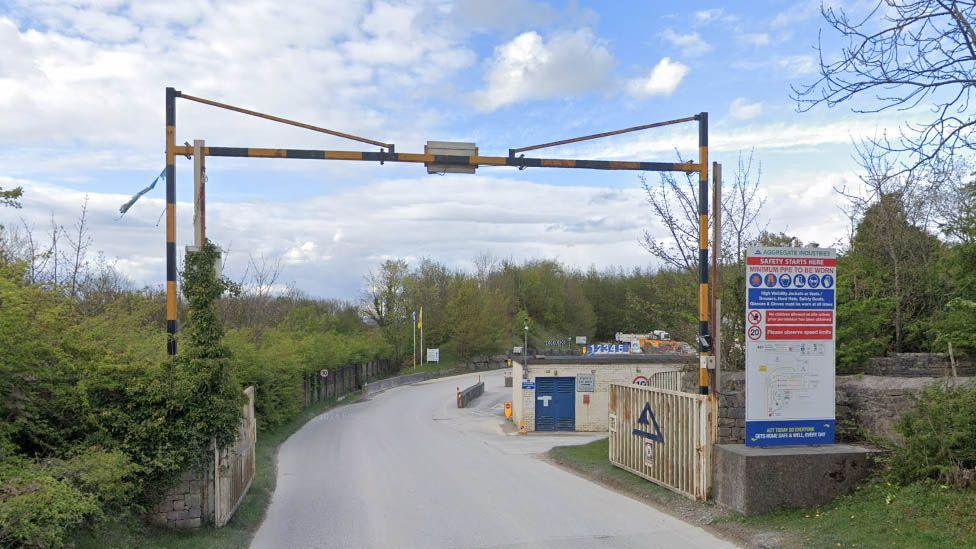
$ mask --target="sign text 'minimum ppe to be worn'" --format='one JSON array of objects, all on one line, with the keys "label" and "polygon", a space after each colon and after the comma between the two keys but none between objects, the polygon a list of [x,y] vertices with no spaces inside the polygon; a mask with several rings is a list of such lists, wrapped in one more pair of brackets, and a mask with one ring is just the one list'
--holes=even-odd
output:
[{"label": "sign text 'minimum ppe to be worn'", "polygon": [[836,251],[831,249],[805,248],[753,247],[748,250],[746,277],[746,446],[820,445],[834,443],[835,403],[835,325]]}]

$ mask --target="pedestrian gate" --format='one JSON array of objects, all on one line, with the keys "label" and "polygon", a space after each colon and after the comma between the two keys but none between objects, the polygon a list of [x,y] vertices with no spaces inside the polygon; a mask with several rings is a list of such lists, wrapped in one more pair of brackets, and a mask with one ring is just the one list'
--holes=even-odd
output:
[{"label": "pedestrian gate", "polygon": [[535,409],[535,431],[575,431],[575,377],[538,377],[534,380],[536,384],[535,395],[536,400]]},{"label": "pedestrian gate", "polygon": [[712,444],[717,407],[715,401],[708,396],[649,386],[625,385],[615,383],[610,385],[609,402],[609,460],[613,464],[672,490],[697,500],[706,500],[710,489]]}]

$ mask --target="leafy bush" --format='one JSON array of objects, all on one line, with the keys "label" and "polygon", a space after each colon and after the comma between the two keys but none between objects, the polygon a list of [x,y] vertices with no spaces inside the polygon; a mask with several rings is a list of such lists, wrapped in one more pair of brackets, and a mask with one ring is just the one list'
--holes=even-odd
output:
[{"label": "leafy bush", "polygon": [[952,344],[954,349],[969,354],[976,354],[976,301],[959,298],[954,298],[948,303],[945,315],[936,322],[937,342],[943,348],[948,348],[948,343]]},{"label": "leafy bush", "polygon": [[844,373],[855,372],[871,357],[883,356],[892,339],[890,319],[894,311],[893,299],[887,298],[866,297],[861,299],[853,299],[839,302],[837,309],[837,357],[838,369]]},{"label": "leafy bush", "polygon": [[906,483],[927,479],[936,479],[945,483],[969,476],[966,472],[976,469],[976,384],[969,383],[961,386],[948,388],[938,385],[930,386],[923,391],[914,409],[904,414],[895,427],[904,440],[895,449],[891,457],[891,471],[897,480]]},{"label": "leafy bush", "polygon": [[69,459],[53,461],[50,468],[54,476],[69,483],[80,491],[93,496],[101,508],[107,512],[117,512],[130,508],[139,494],[136,476],[143,468],[131,462],[126,454],[117,450],[108,451],[94,446]]},{"label": "leafy bush", "polygon": [[70,530],[101,514],[96,495],[84,493],[69,482],[57,478],[39,464],[21,459],[8,459],[0,463],[0,546],[54,547],[63,545],[65,537]]}]

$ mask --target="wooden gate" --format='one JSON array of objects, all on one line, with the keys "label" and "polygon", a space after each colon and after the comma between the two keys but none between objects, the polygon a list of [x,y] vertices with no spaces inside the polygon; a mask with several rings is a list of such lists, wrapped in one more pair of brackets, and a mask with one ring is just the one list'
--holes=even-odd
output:
[{"label": "wooden gate", "polygon": [[243,391],[247,399],[243,408],[243,415],[238,435],[233,445],[218,451],[215,445],[214,508],[214,523],[217,528],[224,526],[231,518],[250,487],[256,474],[256,422],[254,406],[255,390],[252,385]]},{"label": "wooden gate", "polygon": [[710,489],[712,445],[717,408],[714,400],[708,396],[649,386],[614,384],[610,384],[609,405],[609,458],[612,464],[696,500],[706,500]]}]

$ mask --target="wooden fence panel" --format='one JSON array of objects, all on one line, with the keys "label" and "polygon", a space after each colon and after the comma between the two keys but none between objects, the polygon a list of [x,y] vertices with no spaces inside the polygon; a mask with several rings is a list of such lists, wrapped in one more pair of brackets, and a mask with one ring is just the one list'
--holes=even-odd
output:
[{"label": "wooden fence panel", "polygon": [[234,444],[215,453],[214,519],[216,527],[221,527],[229,521],[252,484],[256,471],[256,421],[254,408],[255,390],[252,386],[244,390],[247,401],[244,406],[240,429]]},{"label": "wooden fence panel", "polygon": [[[708,396],[649,386],[610,384],[609,458],[612,464],[694,499],[706,501],[710,489],[713,422],[717,416],[715,401]],[[660,383],[672,383],[667,377]]]}]

